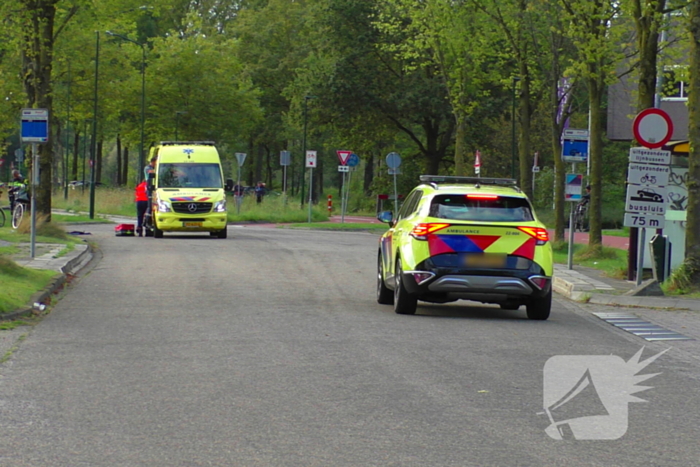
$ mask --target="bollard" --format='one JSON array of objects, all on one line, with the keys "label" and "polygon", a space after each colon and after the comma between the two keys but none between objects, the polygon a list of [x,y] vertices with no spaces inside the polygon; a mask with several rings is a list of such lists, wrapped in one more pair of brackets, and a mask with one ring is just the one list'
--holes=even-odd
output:
[{"label": "bollard", "polygon": [[328,195],[327,202],[327,207],[329,214],[331,213],[332,209],[332,195]]}]

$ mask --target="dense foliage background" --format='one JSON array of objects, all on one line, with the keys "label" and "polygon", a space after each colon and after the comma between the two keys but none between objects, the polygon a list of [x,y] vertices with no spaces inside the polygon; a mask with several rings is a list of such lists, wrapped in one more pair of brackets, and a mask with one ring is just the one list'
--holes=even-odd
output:
[{"label": "dense foliage background", "polygon": [[[589,109],[593,116],[590,182],[601,205],[600,214],[604,226],[620,225],[622,216],[627,145],[609,143],[604,136],[607,86],[626,72],[639,77],[642,60],[640,31],[665,28],[659,2],[681,22],[686,10],[663,1],[519,0],[299,0],[7,0],[0,7],[3,26],[0,31],[0,121],[5,160],[0,176],[4,180],[15,161],[19,112],[22,107],[51,107],[52,141],[42,159],[42,185],[58,189],[67,181],[89,179],[90,160],[94,158],[96,181],[106,185],[132,187],[140,173],[141,99],[145,97],[144,150],[160,140],[214,140],[224,155],[229,176],[236,178],[235,152],[249,154],[241,175],[248,185],[262,179],[272,190],[282,190],[281,149],[293,153],[286,180],[291,194],[298,195],[303,185],[303,147],[319,151],[319,169],[315,171],[315,199],[340,187],[336,149],[352,149],[363,160],[354,176],[354,208],[373,209],[377,193],[392,193],[393,183],[383,159],[392,150],[403,156],[398,192],[407,193],[422,173],[473,175],[474,152],[481,151],[482,177],[515,177],[539,207],[557,213],[563,222],[564,206],[557,182],[569,168],[559,162],[559,136],[567,118],[573,128],[588,128]],[[531,169],[535,151],[542,169],[533,186]],[[660,55],[660,64],[679,62],[672,54]],[[54,9],[49,32],[45,12]],[[645,26],[634,25],[637,17],[649,18]],[[41,43],[30,47],[32,34]],[[40,55],[49,48],[51,57]],[[683,30],[673,40],[682,40]]]}]

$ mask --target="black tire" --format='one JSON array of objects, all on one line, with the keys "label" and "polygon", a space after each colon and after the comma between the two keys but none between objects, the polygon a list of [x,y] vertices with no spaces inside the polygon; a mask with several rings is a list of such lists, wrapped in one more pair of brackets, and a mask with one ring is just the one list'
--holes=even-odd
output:
[{"label": "black tire", "polygon": [[417,303],[417,297],[411,294],[405,289],[401,275],[402,273],[402,267],[401,260],[397,259],[395,270],[394,309],[396,314],[412,315],[416,313]]},{"label": "black tire", "polygon": [[377,301],[379,304],[392,305],[394,302],[394,294],[391,290],[386,287],[383,277],[383,263],[381,253],[379,253],[378,258],[377,286]]},{"label": "black tire", "polygon": [[153,230],[153,234],[154,238],[163,238],[163,230],[159,229],[155,226],[154,226]]},{"label": "black tire", "polygon": [[12,214],[12,225],[13,229],[17,229],[21,223],[25,210],[24,204],[20,202],[16,202]]},{"label": "black tire", "polygon": [[216,234],[219,239],[226,239],[227,237],[227,228],[225,228],[222,230],[217,232]]},{"label": "black tire", "polygon": [[551,288],[549,292],[546,296],[536,299],[535,299],[528,303],[526,307],[527,311],[527,317],[532,320],[547,320],[550,315],[552,300],[552,293]]},{"label": "black tire", "polygon": [[149,228],[146,228],[144,232],[144,236],[147,237],[153,237],[153,230]]},{"label": "black tire", "polygon": [[6,216],[4,210],[4,208],[0,207],[0,228],[4,227],[6,220]]},{"label": "black tire", "polygon": [[500,306],[501,309],[508,310],[517,310],[520,308],[520,304],[512,303],[501,303]]}]

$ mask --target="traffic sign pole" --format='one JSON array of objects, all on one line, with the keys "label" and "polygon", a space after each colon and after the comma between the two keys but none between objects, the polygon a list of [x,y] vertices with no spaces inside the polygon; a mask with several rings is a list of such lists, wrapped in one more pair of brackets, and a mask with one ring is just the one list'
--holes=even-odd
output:
[{"label": "traffic sign pole", "polygon": [[344,170],[342,173],[341,198],[341,223],[344,223],[345,211],[345,204],[346,196],[345,198],[346,182],[345,184],[346,177],[346,173]]},{"label": "traffic sign pole", "polygon": [[[348,173],[348,181],[346,185],[345,194],[344,207],[345,205],[345,212],[347,211],[348,205],[350,187],[351,181],[352,171],[351,171],[349,172]],[[344,222],[344,218],[340,222]]]},{"label": "traffic sign pole", "polygon": [[36,232],[36,194],[39,184],[38,180],[39,174],[38,166],[39,164],[38,147],[37,143],[32,143],[31,191],[31,228],[30,251],[31,258],[35,258]]},{"label": "traffic sign pole", "polygon": [[312,216],[313,186],[313,169],[311,166],[309,169],[309,189],[308,210],[308,223],[311,223]]},{"label": "traffic sign pole", "polygon": [[399,154],[395,152],[392,152],[387,155],[386,160],[387,165],[391,170],[389,172],[393,174],[394,190],[394,200],[395,216],[398,212],[399,208],[398,203],[397,176],[398,168],[401,164],[401,158]]},{"label": "traffic sign pole", "polygon": [[310,169],[309,172],[309,195],[308,200],[309,204],[308,211],[308,223],[311,223],[312,213],[313,189],[313,170],[316,166],[317,160],[317,152],[314,150],[306,150],[306,161],[305,166]]},{"label": "traffic sign pole", "polygon": [[48,125],[49,117],[49,113],[47,109],[22,109],[21,114],[21,123],[20,134],[22,142],[30,142],[32,145],[32,164],[30,180],[31,191],[30,198],[31,205],[30,248],[30,254],[31,258],[35,258],[36,234],[36,194],[39,184],[39,162],[38,147],[37,143],[43,143],[48,142],[49,136]]}]

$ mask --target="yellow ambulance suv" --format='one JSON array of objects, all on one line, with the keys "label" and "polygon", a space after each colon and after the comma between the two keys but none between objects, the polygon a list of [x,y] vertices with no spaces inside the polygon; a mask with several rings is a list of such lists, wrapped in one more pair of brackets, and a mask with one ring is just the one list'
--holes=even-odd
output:
[{"label": "yellow ambulance suv", "polygon": [[552,299],[553,252],[546,227],[537,218],[528,197],[516,186],[515,180],[448,176],[425,176],[420,177],[422,183],[409,194],[396,216],[387,210],[378,216],[381,221],[389,223],[390,228],[379,240],[377,283],[377,301],[381,304],[393,304],[395,312],[401,314],[415,314],[418,301],[445,303],[462,299],[497,304],[504,309],[515,310],[524,305],[529,319],[546,320],[550,314]]},{"label": "yellow ambulance suv", "polygon": [[151,204],[149,213],[151,218],[145,218],[146,234],[162,239],[164,232],[209,232],[212,237],[227,238],[227,220],[226,191],[231,191],[233,183],[229,178],[225,184],[219,154],[213,142],[162,142],[151,149],[150,156],[157,156],[155,172],[148,180]]}]

